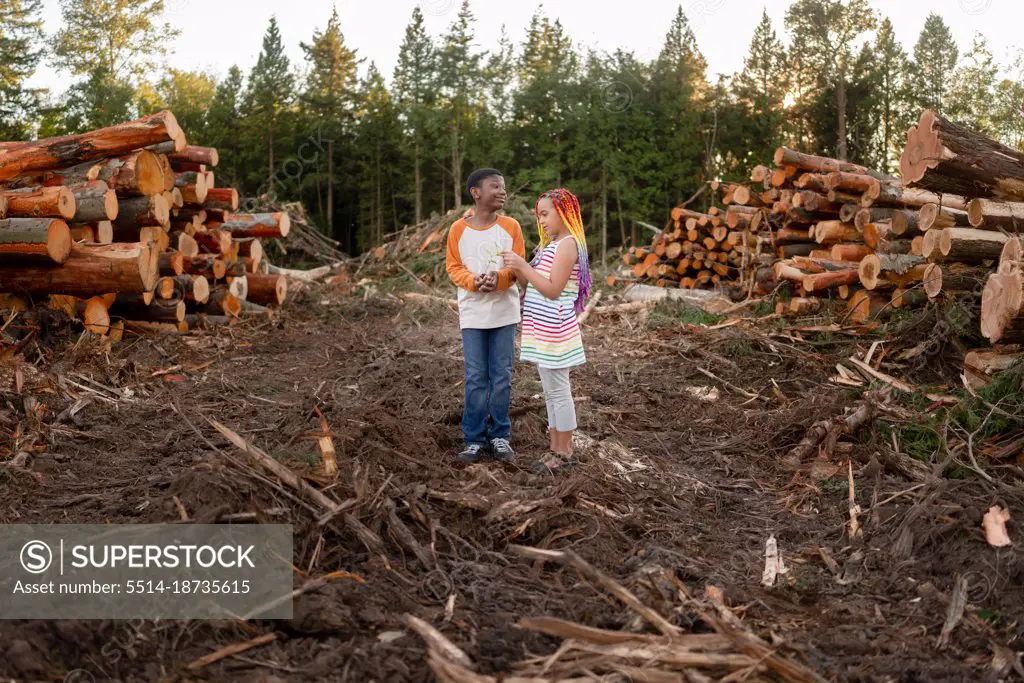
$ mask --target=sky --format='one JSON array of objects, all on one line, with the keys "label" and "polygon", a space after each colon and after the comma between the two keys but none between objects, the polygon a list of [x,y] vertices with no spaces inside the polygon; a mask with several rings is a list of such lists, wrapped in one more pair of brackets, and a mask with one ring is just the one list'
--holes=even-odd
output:
[{"label": "sky", "polygon": [[[314,30],[326,27],[333,5],[337,6],[346,43],[363,58],[362,75],[372,60],[389,81],[413,7],[421,6],[431,35],[440,36],[455,17],[461,0],[294,0],[287,2],[267,0],[166,0],[168,21],[181,30],[167,63],[176,68],[202,71],[220,77],[235,63],[247,73],[257,58],[269,17],[277,16],[292,65],[301,65],[303,58],[299,42],[309,41]],[[709,75],[733,73],[741,69],[751,36],[765,8],[783,40],[783,19],[790,2],[783,0],[648,0],[629,0],[616,9],[617,3],[594,0],[548,0],[541,5],[548,16],[560,19],[575,45],[610,52],[620,47],[632,51],[643,60],[657,55],[671,21],[680,5],[687,15],[709,65]],[[998,62],[1007,64],[1024,43],[1019,34],[1024,5],[1019,0],[868,0],[881,14],[890,18],[900,41],[910,53],[929,10],[942,15],[963,53],[969,48],[975,30],[985,35]],[[503,24],[517,45],[523,41],[530,19],[541,3],[518,0],[470,0],[476,21],[478,47],[487,48],[495,44]],[[43,64],[31,82],[60,94],[67,86],[67,77]],[[45,31],[55,33],[60,27],[59,0],[44,0]]]}]

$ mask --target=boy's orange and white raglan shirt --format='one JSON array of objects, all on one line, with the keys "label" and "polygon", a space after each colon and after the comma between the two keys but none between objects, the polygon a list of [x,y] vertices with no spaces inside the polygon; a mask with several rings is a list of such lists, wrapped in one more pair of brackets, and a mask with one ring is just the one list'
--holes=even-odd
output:
[{"label": "boy's orange and white raglan shirt", "polygon": [[[452,281],[458,288],[458,300],[461,329],[491,329],[519,323],[521,319],[519,294],[514,271],[503,267],[502,252],[513,251],[525,258],[525,243],[519,223],[511,217],[498,215],[493,224],[485,228],[475,228],[462,219],[455,222],[450,229],[447,240],[446,269]],[[498,271],[497,289],[492,292],[479,292],[474,285],[475,275]]]}]

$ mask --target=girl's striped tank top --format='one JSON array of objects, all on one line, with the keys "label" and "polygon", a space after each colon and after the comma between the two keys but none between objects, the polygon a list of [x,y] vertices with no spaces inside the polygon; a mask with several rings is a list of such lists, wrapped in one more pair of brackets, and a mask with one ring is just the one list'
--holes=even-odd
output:
[{"label": "girl's striped tank top", "polygon": [[[573,267],[567,284],[557,299],[548,299],[531,284],[527,286],[522,324],[521,347],[521,360],[525,362],[535,362],[541,367],[556,369],[575,366],[585,363],[585,357],[581,334],[575,312],[575,303],[579,289],[579,263]],[[542,275],[549,278],[557,248],[562,240],[546,245],[533,267]],[[562,239],[575,239],[570,236]]]}]

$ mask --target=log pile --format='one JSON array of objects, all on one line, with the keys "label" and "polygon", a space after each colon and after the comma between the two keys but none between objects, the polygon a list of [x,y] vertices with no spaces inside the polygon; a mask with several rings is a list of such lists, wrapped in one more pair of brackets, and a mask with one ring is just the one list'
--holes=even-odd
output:
[{"label": "log pile", "polygon": [[217,149],[189,145],[172,112],[165,111],[137,120],[82,134],[24,142],[0,142],[0,288],[6,309],[26,310],[42,304],[81,320],[87,330],[118,339],[125,329],[188,329],[190,325],[232,321],[244,311],[265,312],[265,306],[280,306],[287,292],[284,277],[266,274],[261,240],[286,237],[289,231],[288,213],[240,214],[237,190],[216,186]]},{"label": "log pile", "polygon": [[918,125],[910,130],[901,165],[904,180],[852,163],[779,147],[772,167],[756,166],[744,184],[711,182],[721,204],[699,213],[680,206],[672,211],[672,220],[648,247],[630,249],[623,257],[634,279],[664,287],[710,287],[740,280],[748,293],[769,293],[787,281],[794,297],[777,305],[777,314],[817,313],[821,296],[846,300],[846,318],[853,323],[872,321],[888,310],[922,305],[945,294],[964,293],[982,297],[982,333],[994,342],[1024,340],[1024,281],[1019,235],[1024,233],[1024,173],[1024,155],[925,110]]},{"label": "log pile", "polygon": [[[715,287],[721,284],[737,280],[747,264],[746,256],[750,253],[751,221],[762,219],[757,208],[737,204],[726,209],[713,206],[705,213],[690,210],[683,206],[673,208],[669,225],[655,237],[649,247],[631,249],[622,255],[624,263],[631,268],[633,279],[658,286],[690,289]],[[614,284],[615,278],[610,278],[610,284]]]}]

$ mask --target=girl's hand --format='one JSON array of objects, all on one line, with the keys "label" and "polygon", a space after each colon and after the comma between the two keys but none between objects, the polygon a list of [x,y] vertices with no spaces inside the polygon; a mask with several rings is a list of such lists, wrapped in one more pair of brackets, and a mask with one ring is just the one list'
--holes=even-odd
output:
[{"label": "girl's hand", "polygon": [[527,263],[523,257],[512,251],[506,251],[501,254],[504,262],[504,266],[518,272],[524,270],[527,265]]}]

